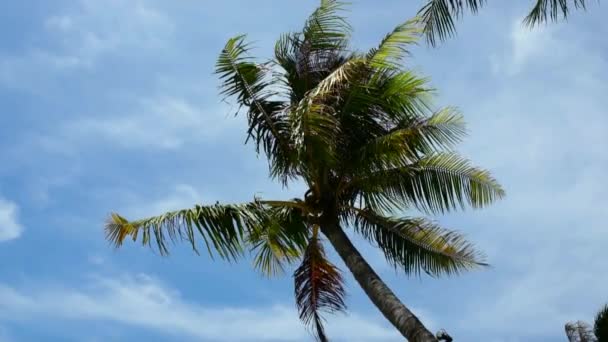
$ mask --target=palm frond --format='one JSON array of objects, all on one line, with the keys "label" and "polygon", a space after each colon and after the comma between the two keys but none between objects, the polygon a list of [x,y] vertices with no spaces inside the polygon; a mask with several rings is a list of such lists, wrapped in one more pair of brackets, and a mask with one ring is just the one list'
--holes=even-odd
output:
[{"label": "palm frond", "polygon": [[346,311],[346,306],[344,301],[345,293],[343,280],[338,269],[326,258],[325,252],[322,244],[315,234],[310,240],[302,263],[294,273],[295,291],[297,305],[300,319],[307,325],[312,327],[315,331],[316,338],[322,342],[328,341],[323,325],[322,312],[332,313]]},{"label": "palm frond", "polygon": [[257,227],[248,234],[247,243],[252,246],[251,249],[254,256],[254,266],[264,274],[269,276],[283,273],[285,264],[290,264],[299,259],[302,255],[308,243],[308,231],[305,220],[300,209],[296,206],[294,202],[285,202],[268,209]]},{"label": "palm frond", "polygon": [[[343,2],[332,0],[322,0],[320,5],[307,20],[301,32],[291,36],[286,40],[288,49],[281,52],[289,51],[289,58],[281,57],[278,62],[288,61],[287,69],[288,76],[296,85],[295,94],[298,101],[302,95],[312,88],[338,65],[345,61],[343,57],[349,42],[351,28],[342,14],[344,7]],[[284,62],[279,65],[285,66]]]},{"label": "palm frond", "polygon": [[409,45],[416,44],[422,32],[421,22],[421,18],[416,17],[398,26],[390,33],[385,36],[378,47],[371,50],[368,54],[368,58],[372,66],[384,68],[385,67],[398,67],[403,58],[409,54],[407,48]]},{"label": "palm frond", "polygon": [[310,101],[315,102],[334,98],[332,97],[340,96],[340,90],[349,87],[359,74],[359,70],[366,67],[367,60],[359,57],[353,57],[333,70],[326,76],[312,89],[305,95]]},{"label": "palm frond", "polygon": [[460,272],[487,265],[483,262],[484,256],[475,250],[473,245],[465,240],[463,236],[453,231],[447,230],[423,218],[399,218],[385,217],[371,210],[351,208],[355,213],[354,227],[357,232],[361,234],[368,240],[376,244],[383,252],[388,262],[398,269],[404,270],[406,274],[420,275],[421,270],[432,276],[460,274]]},{"label": "palm frond", "polygon": [[340,120],[343,131],[347,133],[347,145],[344,145],[340,153],[344,157],[343,160],[348,170],[362,170],[368,167],[359,154],[365,152],[364,146],[368,145],[397,129],[402,128],[405,121],[422,120],[431,112],[427,101],[431,90],[427,85],[427,80],[409,71],[397,71],[393,69],[379,68],[373,68],[370,77],[362,77],[351,84],[340,111]]},{"label": "palm frond", "polygon": [[423,157],[414,164],[392,169],[378,171],[367,177],[358,180],[354,183],[354,187],[360,189],[363,198],[367,205],[377,210],[390,210],[395,207],[402,208],[412,206],[425,212],[434,213],[442,213],[459,208],[463,209],[467,205],[477,208],[484,207],[503,197],[505,193],[503,189],[488,171],[471,166],[467,160],[453,153],[438,153]]},{"label": "palm frond", "polygon": [[427,4],[418,11],[418,16],[420,16],[424,26],[423,31],[426,37],[427,42],[432,46],[436,46],[438,41],[443,41],[455,34],[455,20],[461,16],[465,8],[468,8],[472,13],[476,13],[484,4],[486,0],[429,0]]},{"label": "palm frond", "polygon": [[378,84],[371,84],[367,86],[377,90],[377,106],[384,112],[386,117],[390,119],[389,125],[397,125],[403,120],[425,117],[430,111],[430,101],[434,91],[429,85],[428,79],[408,70],[404,71],[396,71],[390,70],[384,74],[382,78],[375,80]]},{"label": "palm frond", "polygon": [[305,24],[302,32],[304,43],[303,47],[309,51],[307,52],[342,49],[347,45],[351,30],[351,27],[344,16],[339,14],[344,11],[345,2],[333,0],[321,0],[320,6],[315,10],[307,20]]},{"label": "palm frond", "polygon": [[277,88],[271,86],[272,77],[271,66],[267,64],[257,64],[248,55],[250,47],[245,41],[245,36],[241,35],[228,40],[216,63],[216,72],[222,81],[221,90],[222,94],[227,97],[235,96],[239,105],[247,108],[248,128],[248,139],[252,138],[255,142],[257,150],[263,149],[269,159],[272,175],[280,178],[285,182],[294,171],[293,158],[289,142],[289,125],[285,111],[286,107],[283,102],[275,99],[281,94],[277,92]]},{"label": "palm frond", "polygon": [[594,333],[598,340],[598,342],[608,342],[608,305],[605,305],[597,314],[594,321],[594,325],[593,329]]},{"label": "palm frond", "polygon": [[372,140],[359,149],[355,154],[358,161],[357,167],[360,174],[366,174],[370,172],[398,167],[413,162],[423,155],[439,152],[451,149],[459,142],[466,133],[463,118],[457,110],[448,107],[435,112],[430,117],[422,119],[405,119],[396,127],[387,134],[378,137]]},{"label": "palm frond", "polygon": [[360,68],[365,67],[365,60],[360,58],[352,58],[330,73],[312,89],[308,91],[290,112],[290,117],[292,133],[292,140],[295,150],[300,152],[300,158],[306,165],[322,165],[326,168],[332,166],[336,159],[337,146],[341,136],[341,125],[334,107],[330,104],[339,101],[342,89],[350,87]]},{"label": "palm frond", "polygon": [[586,9],[586,5],[585,0],[537,0],[535,5],[530,12],[524,19],[524,25],[531,27],[540,24],[545,23],[549,20],[554,22],[560,19],[565,19],[568,17],[572,4],[575,9]]},{"label": "palm frond", "polygon": [[294,150],[299,153],[299,160],[304,164],[303,168],[309,168],[314,165],[330,165],[336,160],[335,153],[336,149],[335,146],[339,137],[340,127],[338,122],[333,114],[334,108],[323,103],[312,103],[305,98],[290,113],[290,120],[292,124],[292,139],[294,146]]},{"label": "palm frond", "polygon": [[155,245],[161,255],[167,255],[169,251],[167,244],[170,242],[185,241],[189,243],[194,251],[198,254],[197,240],[196,236],[200,235],[205,244],[210,255],[218,254],[222,259],[235,260],[242,254],[245,238],[252,233],[262,231],[264,226],[273,217],[275,212],[257,202],[239,205],[223,205],[197,206],[191,208],[168,212],[161,215],[132,221],[126,219],[116,213],[112,213],[107,222],[105,228],[107,240],[117,247],[121,246],[126,238],[131,237],[135,242],[141,235],[141,244],[153,247],[152,240],[155,240]]}]

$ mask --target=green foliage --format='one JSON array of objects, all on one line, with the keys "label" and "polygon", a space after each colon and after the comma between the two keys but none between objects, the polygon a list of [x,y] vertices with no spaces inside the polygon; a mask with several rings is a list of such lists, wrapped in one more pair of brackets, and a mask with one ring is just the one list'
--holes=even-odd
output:
[{"label": "green foliage", "polygon": [[431,102],[433,91],[427,79],[402,66],[409,47],[421,38],[425,23],[419,17],[399,25],[374,48],[364,53],[355,52],[349,47],[350,27],[341,15],[344,5],[339,1],[325,0],[306,22],[302,31],[283,35],[277,40],[273,60],[259,62],[250,56],[250,48],[243,35],[228,40],[217,61],[216,71],[221,81],[221,93],[239,103],[239,113],[246,116],[248,123],[247,140],[268,157],[270,175],[287,186],[295,181],[305,184],[308,188],[303,198],[286,201],[257,200],[241,205],[224,205],[198,206],[131,222],[116,214],[112,215],[106,226],[107,240],[120,247],[127,236],[157,249],[166,256],[169,242],[186,241],[198,253],[197,240],[202,239],[210,254],[235,261],[248,251],[252,254],[254,266],[267,276],[280,273],[290,264],[302,260],[294,275],[297,303],[302,320],[313,327],[319,340],[327,340],[322,324],[321,312],[343,311],[345,291],[339,270],[328,261],[317,233],[319,225],[331,221],[345,228],[350,227],[379,247],[392,265],[413,276],[425,272],[433,276],[450,275],[485,265],[482,257],[461,235],[444,229],[424,218],[395,218],[396,210],[420,210],[427,213],[440,213],[469,206],[476,208],[484,207],[503,196],[505,192],[487,171],[476,167],[453,151],[466,132],[461,115],[453,107],[435,109]]},{"label": "green foliage", "polygon": [[[424,32],[428,43],[433,46],[437,45],[438,41],[442,41],[454,35],[456,30],[455,24],[455,20],[461,17],[466,8],[474,14],[486,3],[486,0],[429,0],[418,13],[424,24]],[[572,8],[579,9],[586,9],[586,5],[585,0],[535,0],[536,2],[531,10],[524,20],[524,24],[530,27],[551,21],[556,21],[567,18]]]},{"label": "green foliage", "polygon": [[608,305],[605,305],[598,313],[595,318],[594,325],[594,333],[598,341],[599,342],[608,342]]},{"label": "green foliage", "polygon": [[546,22],[550,19],[552,21],[556,21],[562,18],[567,18],[568,15],[572,6],[576,9],[585,9],[586,7],[585,0],[537,0],[537,1],[530,13],[526,17],[524,20],[525,25],[532,26]]},{"label": "green foliage", "polygon": [[[121,246],[126,238],[131,237],[135,242],[141,234],[141,244],[156,247],[161,255],[169,255],[168,242],[187,241],[198,255],[197,238],[199,234],[212,258],[216,254],[226,260],[235,260],[243,255],[245,242],[250,244],[255,255],[255,264],[263,271],[270,274],[281,268],[282,261],[290,261],[298,256],[306,245],[307,231],[301,212],[296,208],[264,205],[257,201],[252,203],[237,205],[221,205],[201,206],[169,212],[158,216],[130,221],[115,213],[110,216],[105,227],[107,240],[117,247]],[[151,245],[153,239],[156,245]]]},{"label": "green foliage", "polygon": [[504,192],[497,182],[490,175],[487,171],[470,166],[467,160],[453,153],[435,153],[419,158],[416,162],[402,166],[390,167],[371,173],[366,177],[355,180],[350,186],[354,191],[362,193],[361,197],[368,207],[376,211],[390,211],[394,208],[406,209],[412,207],[430,213],[442,213],[470,205],[478,208],[483,207],[504,196]]},{"label": "green foliage", "polygon": [[463,271],[486,265],[483,261],[483,255],[476,251],[471,243],[466,241],[463,236],[455,232],[444,229],[424,218],[395,218],[383,217],[370,210],[363,210],[353,209],[355,213],[354,225],[356,230],[371,242],[375,243],[383,252],[388,262],[398,269],[402,269],[408,274],[418,274],[423,271],[432,276],[457,274]]}]

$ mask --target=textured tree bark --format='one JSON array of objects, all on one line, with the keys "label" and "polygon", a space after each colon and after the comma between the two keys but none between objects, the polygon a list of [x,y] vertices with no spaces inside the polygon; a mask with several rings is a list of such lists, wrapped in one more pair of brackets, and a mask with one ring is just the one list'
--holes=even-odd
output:
[{"label": "textured tree bark", "polygon": [[366,294],[388,321],[410,342],[439,342],[436,338],[422,323],[399,299],[382,280],[361,255],[345,233],[339,225],[334,223],[330,223],[321,226],[322,232],[329,240]]}]

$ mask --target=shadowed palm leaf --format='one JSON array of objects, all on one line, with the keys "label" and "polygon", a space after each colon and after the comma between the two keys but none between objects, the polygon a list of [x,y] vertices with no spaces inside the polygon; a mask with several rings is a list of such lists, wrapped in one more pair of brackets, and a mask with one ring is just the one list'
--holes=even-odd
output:
[{"label": "shadowed palm leaf", "polygon": [[327,260],[323,246],[317,237],[313,236],[310,240],[301,265],[296,270],[294,274],[296,303],[298,307],[300,319],[307,324],[312,325],[315,330],[315,334],[318,340],[323,342],[328,341],[322,322],[323,320],[321,316],[322,311],[331,313],[346,310],[346,306],[344,301],[345,291],[342,278],[339,270]]},{"label": "shadowed palm leaf", "polygon": [[595,318],[594,326],[593,330],[599,342],[608,342],[608,305],[605,305],[598,313]]},{"label": "shadowed palm leaf", "polygon": [[[455,21],[461,17],[466,9],[475,14],[488,1],[484,0],[429,0],[421,9],[418,14],[424,24],[424,32],[428,43],[433,46],[437,45],[438,41],[442,41],[454,35],[456,31]],[[550,21],[556,21],[567,18],[572,8],[577,9],[586,9],[586,0],[535,0],[535,3],[528,15],[524,19],[523,23],[530,27]]]}]

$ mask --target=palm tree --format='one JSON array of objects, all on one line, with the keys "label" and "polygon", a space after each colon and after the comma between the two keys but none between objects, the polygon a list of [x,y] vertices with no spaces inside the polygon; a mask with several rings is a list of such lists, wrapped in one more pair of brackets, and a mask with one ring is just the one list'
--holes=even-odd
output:
[{"label": "palm tree", "polygon": [[345,311],[345,290],[340,270],[329,261],[324,249],[324,237],[335,250],[369,298],[408,341],[438,341],[435,337],[397,297],[356,249],[346,233],[348,227],[379,248],[391,265],[410,275],[419,275],[422,271],[433,276],[450,275],[485,265],[482,256],[458,233],[444,229],[426,218],[395,217],[397,211],[416,209],[428,214],[441,213],[466,206],[483,207],[503,196],[503,190],[487,171],[474,167],[451,149],[465,134],[462,118],[453,107],[433,110],[428,100],[432,92],[426,79],[400,66],[409,44],[414,44],[421,35],[420,21],[415,19],[398,26],[382,40],[378,47],[366,53],[352,52],[349,48],[350,27],[342,15],[343,3],[331,0],[324,0],[306,22],[302,31],[282,35],[276,43],[273,60],[258,63],[248,56],[250,48],[243,35],[230,39],[219,56],[216,70],[222,82],[222,94],[235,98],[248,120],[248,140],[267,156],[270,176],[286,186],[299,182],[308,188],[301,198],[278,200],[255,198],[250,203],[201,205],[148,218],[131,221],[113,213],[106,225],[107,239],[119,247],[127,237],[158,249],[163,255],[168,253],[167,242],[184,240],[198,253],[197,235],[210,253],[232,261],[248,252],[252,254],[254,266],[266,274],[276,274],[292,263],[301,261],[294,274],[296,302],[300,318],[312,328],[320,341],[327,341],[321,313]]},{"label": "palm tree", "polygon": [[593,328],[588,324],[582,321],[570,322],[565,325],[565,330],[570,342],[608,342],[608,303],[596,315]]},{"label": "palm tree", "polygon": [[595,318],[594,327],[593,331],[597,338],[598,342],[608,342],[608,303],[599,311]]},{"label": "palm tree", "polygon": [[[435,46],[438,40],[442,41],[455,34],[455,19],[461,17],[465,9],[469,10],[473,13],[477,13],[480,8],[485,4],[486,0],[429,0],[418,13],[424,23],[424,30],[427,41],[430,45]],[[572,8],[577,9],[586,9],[586,0],[536,0],[529,14],[524,19],[524,24],[530,27],[550,21],[556,21],[567,18]]]}]

